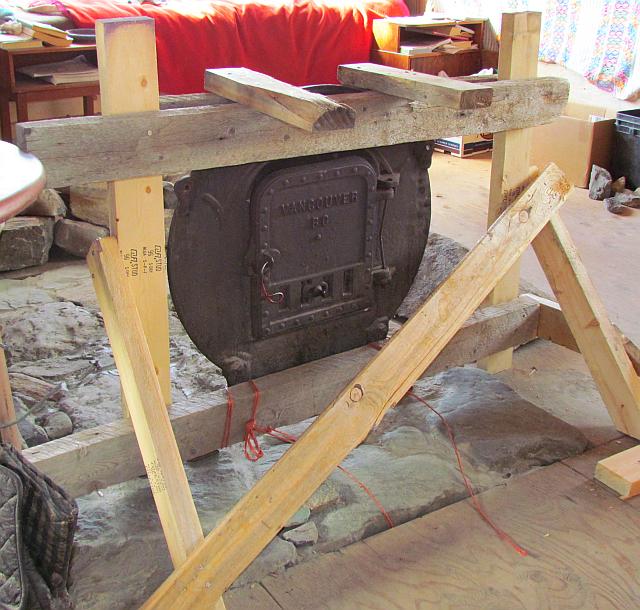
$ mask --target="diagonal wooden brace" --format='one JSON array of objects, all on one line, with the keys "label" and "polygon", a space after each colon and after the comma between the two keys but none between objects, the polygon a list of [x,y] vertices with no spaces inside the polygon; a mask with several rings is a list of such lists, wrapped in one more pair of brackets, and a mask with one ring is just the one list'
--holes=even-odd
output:
[{"label": "diagonal wooden brace", "polygon": [[[130,284],[127,280],[116,237],[108,237],[93,243],[87,260],[120,377],[123,394],[126,400],[163,530],[174,566],[180,566],[190,553],[204,537],[189,487],[179,451],[164,402],[158,377],[155,372],[152,358]],[[224,610],[221,600],[217,610]]]},{"label": "diagonal wooden brace", "polygon": [[504,273],[510,268],[565,200],[572,187],[557,167],[551,164],[540,177],[498,219],[452,274],[378,354],[354,379],[271,469],[247,494],[152,596],[142,608],[171,610],[205,608],[222,594],[278,532],[285,522],[331,473],[334,469],[404,395],[484,299]]},{"label": "diagonal wooden brace", "polygon": [[556,213],[533,242],[533,247],[564,314],[568,325],[585,360],[611,417],[618,430],[636,438],[640,438],[640,380],[626,351],[622,336],[615,328],[607,316],[604,306],[588,276],[571,237],[561,218]]}]

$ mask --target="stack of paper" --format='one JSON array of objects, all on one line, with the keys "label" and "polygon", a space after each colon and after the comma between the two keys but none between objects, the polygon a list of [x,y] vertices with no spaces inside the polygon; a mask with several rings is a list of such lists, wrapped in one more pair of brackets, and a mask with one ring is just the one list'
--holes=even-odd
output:
[{"label": "stack of paper", "polygon": [[33,78],[41,78],[55,84],[60,84],[97,81],[99,79],[98,72],[98,68],[89,63],[85,57],[81,55],[72,59],[64,61],[23,67],[17,68],[17,71]]}]

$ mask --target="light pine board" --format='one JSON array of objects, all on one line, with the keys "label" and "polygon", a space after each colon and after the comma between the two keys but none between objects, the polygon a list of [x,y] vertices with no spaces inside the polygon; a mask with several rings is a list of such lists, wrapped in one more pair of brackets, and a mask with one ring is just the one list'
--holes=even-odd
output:
[{"label": "light pine board", "polygon": [[[531,129],[516,129],[494,134],[487,227],[491,225],[495,220],[523,189],[530,176],[529,164],[531,141]],[[498,76],[500,80],[532,78],[536,76],[541,23],[540,13],[529,12],[503,13],[502,20]],[[520,265],[519,261],[505,276],[490,295],[488,303],[496,304],[510,300],[519,294]],[[489,372],[494,373],[511,368],[513,350],[509,348],[478,363]]]},{"label": "light pine board", "polygon": [[[126,271],[138,308],[147,342],[149,346],[165,403],[171,404],[171,392],[169,362],[169,340],[163,190],[161,174],[126,180],[108,182],[108,200],[110,211],[110,233],[116,236]],[[140,18],[99,20],[96,25],[96,35],[99,69],[102,113],[106,119],[122,114],[159,111],[159,101],[154,22],[151,18]],[[76,183],[85,181],[77,177]]]}]

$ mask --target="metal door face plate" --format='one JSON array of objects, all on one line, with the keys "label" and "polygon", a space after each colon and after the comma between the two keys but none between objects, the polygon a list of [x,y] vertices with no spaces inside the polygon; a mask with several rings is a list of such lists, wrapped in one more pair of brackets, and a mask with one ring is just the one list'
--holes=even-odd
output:
[{"label": "metal door face plate", "polygon": [[252,204],[256,213],[256,232],[260,245],[257,251],[256,269],[265,269],[261,281],[267,293],[279,295],[277,299],[264,298],[262,292],[256,295],[255,303],[258,335],[264,337],[322,319],[326,320],[350,311],[368,308],[372,303],[371,275],[373,252],[373,232],[375,223],[377,175],[372,166],[362,158],[353,156],[281,170],[268,176],[257,186]]}]

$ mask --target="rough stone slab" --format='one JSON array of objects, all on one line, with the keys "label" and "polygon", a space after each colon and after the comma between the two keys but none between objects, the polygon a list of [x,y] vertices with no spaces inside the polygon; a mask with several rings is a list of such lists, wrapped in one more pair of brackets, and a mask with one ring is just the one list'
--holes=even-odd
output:
[{"label": "rough stone slab", "polygon": [[591,170],[589,186],[589,198],[596,200],[603,200],[611,196],[612,190],[612,177],[608,170],[596,165],[593,165]]},{"label": "rough stone slab", "polygon": [[[408,319],[452,272],[453,270],[469,251],[466,247],[451,238],[435,233],[431,233],[420,265],[412,286],[403,302],[398,309],[396,315],[399,319],[404,320]],[[523,279],[520,283],[520,292],[535,294],[541,296],[549,296],[541,292],[536,286]]]},{"label": "rough stone slab", "polygon": [[56,223],[54,233],[54,243],[63,250],[75,256],[82,258],[86,258],[89,250],[94,241],[101,238],[109,235],[108,229],[88,222],[79,221],[67,219],[62,219]]},{"label": "rough stone slab", "polygon": [[70,186],[70,208],[73,215],[77,218],[93,224],[109,228],[109,210],[107,200],[107,184],[104,182],[98,182],[90,185]]},{"label": "rough stone slab", "polygon": [[[477,491],[501,484],[512,475],[582,452],[588,443],[578,431],[522,399],[507,386],[480,369],[457,368],[418,383],[415,390],[446,416],[456,433],[468,475]],[[172,570],[149,488],[145,480],[137,480],[104,489],[104,498],[94,494],[79,498],[80,518],[72,592],[78,607],[90,609],[120,609],[138,606]],[[466,494],[449,440],[437,417],[415,399],[407,398],[384,417],[377,429],[342,463],[375,494],[397,524],[462,499]],[[308,502],[319,537],[316,544],[299,548],[277,537],[261,556],[233,586],[261,579],[267,572],[304,559],[314,552],[334,550],[389,527],[371,498],[348,476],[337,469],[316,493],[329,502]],[[209,531],[290,446],[269,438],[259,439],[266,456],[256,464],[246,461],[239,444],[185,466],[204,531]],[[311,421],[286,428],[297,436]]]},{"label": "rough stone slab", "polygon": [[21,372],[9,372],[9,379],[11,388],[13,392],[17,393],[30,398],[34,402],[40,401],[46,398],[53,398],[58,386]]},{"label": "rough stone slab", "polygon": [[40,194],[34,203],[24,210],[20,215],[25,216],[65,217],[67,213],[67,207],[61,195],[54,189],[44,189]]},{"label": "rough stone slab", "polygon": [[285,523],[284,528],[294,528],[301,525],[305,524],[310,519],[311,512],[308,506],[303,506]]},{"label": "rough stone slab", "polygon": [[318,540],[318,536],[319,536],[317,527],[312,520],[293,529],[287,531],[281,534],[281,537],[285,540],[292,543],[297,547],[315,544]]},{"label": "rough stone slab", "polygon": [[9,219],[0,233],[0,271],[10,271],[43,264],[47,262],[49,257],[49,251],[53,242],[53,228],[54,222],[52,218],[22,216]]},{"label": "rough stone slab", "polygon": [[69,302],[50,302],[37,306],[11,311],[0,312],[0,324],[3,328],[3,339],[8,348],[6,352],[11,363],[28,360],[32,361],[65,354],[76,353],[88,348],[99,337],[104,337],[104,330],[97,317],[88,311]]}]

